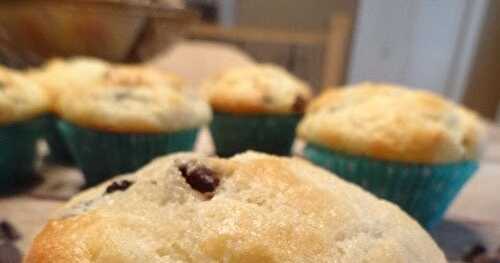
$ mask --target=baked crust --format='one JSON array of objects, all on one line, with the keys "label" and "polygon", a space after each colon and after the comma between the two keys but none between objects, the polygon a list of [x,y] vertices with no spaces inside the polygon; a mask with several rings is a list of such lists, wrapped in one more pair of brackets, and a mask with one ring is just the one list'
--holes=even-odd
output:
[{"label": "baked crust", "polygon": [[203,85],[209,99],[210,103],[215,111],[230,113],[247,114],[264,114],[266,113],[279,114],[302,113],[311,97],[311,91],[309,86],[283,69],[277,66],[269,64],[262,64],[249,66],[232,68],[221,73],[209,80]]},{"label": "baked crust", "polygon": [[105,84],[114,85],[129,85],[133,84],[147,86],[164,86],[178,90],[182,89],[184,85],[184,81],[175,74],[167,72],[162,72],[148,66],[136,64],[112,64],[96,58],[84,57],[75,57],[67,59],[56,58],[51,60],[42,67],[38,69],[29,70],[27,74],[48,92],[51,98],[53,107],[57,104],[58,99],[61,94],[69,90],[86,89]]},{"label": "baked crust", "polygon": [[100,79],[111,66],[109,63],[99,59],[87,57],[75,57],[67,59],[57,58],[49,60],[46,64],[39,68],[28,70],[27,75],[38,83],[50,95],[52,108],[60,93],[66,90],[80,88],[87,88],[93,85],[93,83]]},{"label": "baked crust", "polygon": [[57,114],[64,119],[80,126],[102,131],[128,133],[152,133],[173,132],[200,127],[208,123],[211,119],[211,111],[208,103],[195,96],[190,96],[182,92],[162,86],[140,86],[123,84],[119,85],[103,84],[86,89],[70,90],[61,94],[55,108]]},{"label": "baked crust", "polygon": [[412,90],[399,86],[381,83],[362,83],[341,89],[331,89],[327,91],[312,102],[305,117],[299,125],[298,132],[300,137],[311,143],[325,146],[331,149],[349,154],[366,156],[379,159],[415,163],[446,163],[467,160],[478,159],[484,135],[484,125],[476,114],[460,106],[429,92],[421,90]]},{"label": "baked crust", "polygon": [[[134,174],[122,176],[79,194],[63,207],[36,238],[25,260],[26,263],[93,262],[260,262],[414,262],[446,262],[442,253],[426,232],[412,219],[394,205],[376,198],[362,189],[300,159],[281,158],[263,154],[248,152],[229,159],[222,159],[194,154],[177,154],[157,159]],[[183,177],[182,165],[193,167],[203,167],[213,172],[220,182],[214,191],[208,195],[193,189]],[[106,194],[109,184],[126,180],[133,184],[124,190]]]},{"label": "baked crust", "polygon": [[44,90],[40,88],[38,84],[20,73],[0,66],[0,125],[4,125],[19,121],[27,120],[42,114],[48,111],[49,103],[49,99],[47,94]]}]

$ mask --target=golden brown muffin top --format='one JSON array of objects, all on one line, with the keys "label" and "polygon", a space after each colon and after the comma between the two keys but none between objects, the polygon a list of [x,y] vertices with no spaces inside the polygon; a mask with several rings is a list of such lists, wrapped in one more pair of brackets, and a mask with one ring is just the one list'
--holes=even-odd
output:
[{"label": "golden brown muffin top", "polygon": [[161,85],[178,90],[182,89],[184,83],[182,79],[174,74],[167,72],[163,72],[147,66],[138,64],[112,64],[96,58],[84,57],[76,57],[67,59],[56,58],[51,60],[42,67],[28,72],[29,76],[39,83],[42,87],[46,89],[51,96],[53,107],[61,94],[69,90],[84,89],[92,88],[103,84],[118,85],[139,85],[148,86]]},{"label": "golden brown muffin top", "polygon": [[204,85],[204,89],[207,93],[210,103],[215,111],[230,113],[249,114],[283,114],[302,113],[311,97],[311,91],[309,86],[305,83],[278,66],[267,64],[261,64],[251,66],[237,67],[224,71],[206,82]]},{"label": "golden brown muffin top", "polygon": [[483,124],[476,114],[435,94],[421,90],[414,90],[400,86],[389,84],[368,82],[339,89],[331,89],[326,92],[311,102],[306,115],[299,125],[298,130],[299,136],[308,142],[349,154],[365,156],[379,159],[415,163],[443,163],[467,160],[477,159],[480,151],[484,130]]},{"label": "golden brown muffin top", "polygon": [[20,73],[0,66],[0,125],[8,124],[13,122],[26,120],[42,114],[48,111],[49,103],[49,98],[46,92],[35,82]]},{"label": "golden brown muffin top", "polygon": [[103,83],[87,89],[70,90],[61,94],[55,108],[56,113],[63,119],[83,127],[104,131],[126,133],[154,133],[173,132],[200,127],[208,123],[211,119],[211,110],[207,102],[193,95],[161,85],[143,85],[132,79],[132,82],[118,82],[122,84],[111,84]]},{"label": "golden brown muffin top", "polygon": [[36,238],[26,259],[27,263],[91,262],[95,263],[160,262],[168,263],[195,262],[213,263],[218,262],[252,262],[269,263],[273,262],[322,263],[388,262],[437,263],[446,262],[443,254],[428,234],[412,219],[393,204],[376,198],[362,189],[302,160],[248,152],[229,159],[222,159],[194,154],[177,154],[157,159],[136,173],[118,177],[80,194],[63,207]]}]

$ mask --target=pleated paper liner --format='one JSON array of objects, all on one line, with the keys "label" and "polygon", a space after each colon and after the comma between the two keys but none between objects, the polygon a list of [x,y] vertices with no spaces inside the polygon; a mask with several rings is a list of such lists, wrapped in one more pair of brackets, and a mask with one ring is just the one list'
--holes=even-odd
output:
[{"label": "pleated paper liner", "polygon": [[46,123],[47,121],[46,127],[45,138],[49,147],[50,153],[48,157],[51,162],[63,164],[74,164],[74,161],[69,149],[64,140],[63,137],[57,127],[58,118],[54,115],[50,115],[46,116]]},{"label": "pleated paper liner", "polygon": [[379,197],[393,202],[399,206],[418,221],[427,229],[439,223],[447,209],[465,184],[478,168],[478,161],[464,161],[446,164],[416,164],[386,161],[340,153],[317,145],[308,144],[304,150],[305,157],[314,163],[327,169],[347,180],[357,184]]},{"label": "pleated paper liner", "polygon": [[236,115],[225,113],[216,112],[210,127],[211,134],[215,145],[217,154],[220,156],[226,157],[249,150],[253,150],[280,155],[289,155],[295,136],[295,129],[300,119],[300,115],[296,114],[284,115]]},{"label": "pleated paper liner", "polygon": [[99,131],[80,127],[66,121],[60,120],[58,126],[77,164],[83,172],[85,176],[87,186],[91,186],[99,183],[119,174],[132,172],[143,166],[156,157],[180,151],[191,151],[193,147],[198,133],[198,129],[193,129],[176,132],[157,134],[116,133]]},{"label": "pleated paper liner", "polygon": [[5,125],[0,127],[0,190],[15,190],[13,188],[23,184],[34,178],[35,171],[36,151],[36,141],[43,136],[44,122],[44,117],[39,117],[33,119]]}]

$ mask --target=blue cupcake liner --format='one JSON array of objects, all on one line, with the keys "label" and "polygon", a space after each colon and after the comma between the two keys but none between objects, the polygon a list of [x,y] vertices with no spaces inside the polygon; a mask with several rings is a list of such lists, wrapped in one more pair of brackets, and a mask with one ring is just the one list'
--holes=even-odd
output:
[{"label": "blue cupcake liner", "polygon": [[478,162],[473,160],[444,164],[416,164],[379,160],[371,158],[340,153],[317,145],[308,144],[304,150],[305,157],[314,163],[331,171],[343,178],[358,185],[379,197],[390,201],[398,205],[426,228],[431,228],[439,222],[448,208],[465,184],[472,176],[478,167]]},{"label": "blue cupcake liner", "polygon": [[58,118],[54,115],[46,115],[46,121],[45,138],[47,142],[49,149],[49,154],[48,159],[53,162],[63,164],[74,164],[74,160],[68,146],[66,144],[63,137],[57,127]]},{"label": "blue cupcake liner", "polygon": [[33,119],[6,125],[0,127],[0,190],[13,190],[12,188],[27,182],[34,177],[35,172],[36,150],[36,142],[43,134],[42,130],[44,125],[43,118],[37,118]]},{"label": "blue cupcake liner", "polygon": [[171,133],[153,134],[135,134],[104,132],[80,127],[66,121],[58,120],[58,127],[66,142],[78,166],[83,172],[85,176],[87,186],[95,185],[116,175],[134,171],[148,163],[153,159],[160,156],[175,152],[192,150],[199,129],[193,129]]},{"label": "blue cupcake liner", "polygon": [[264,115],[240,115],[216,112],[210,127],[211,134],[215,145],[217,154],[220,156],[226,157],[249,150],[254,150],[273,154],[284,155],[289,155],[294,141],[296,127],[300,119],[300,115],[296,114],[284,115],[272,114]]}]

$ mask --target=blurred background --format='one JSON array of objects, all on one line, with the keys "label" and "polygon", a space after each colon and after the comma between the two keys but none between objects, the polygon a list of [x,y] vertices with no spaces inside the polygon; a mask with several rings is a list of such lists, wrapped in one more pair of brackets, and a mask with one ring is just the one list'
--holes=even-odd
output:
[{"label": "blurred background", "polygon": [[201,11],[208,28],[199,28],[193,32],[191,37],[229,42],[258,60],[275,62],[285,66],[291,71],[318,87],[357,82],[365,80],[389,81],[432,90],[464,103],[489,118],[500,120],[499,108],[500,90],[493,83],[499,83],[500,63],[497,59],[500,55],[499,1],[475,0],[424,0],[420,1],[402,0],[317,0],[311,1],[289,0],[240,0],[198,1],[190,0],[186,4]]},{"label": "blurred background", "polygon": [[[318,90],[327,86],[334,86],[366,80],[395,82],[438,92],[479,112],[485,117],[500,122],[500,88],[496,87],[500,73],[500,20],[500,1],[486,0],[316,0],[312,1],[290,0],[119,0],[97,1],[88,0],[60,1],[13,1],[5,0],[0,5],[0,62],[16,67],[39,64],[50,56],[93,55],[116,61],[137,61],[150,60],[161,67],[174,71],[196,81],[221,68],[256,61],[280,64],[310,83]],[[81,5],[74,7],[75,3],[92,5],[97,2],[125,2],[130,5],[125,8],[109,7],[97,9]],[[53,3],[42,7],[25,8],[34,2]],[[181,12],[180,9],[198,12],[198,18],[194,18],[191,12]],[[143,9],[149,5],[157,6],[154,11]],[[148,12],[148,17],[144,19],[143,12]],[[193,59],[196,63],[185,64]]]}]

